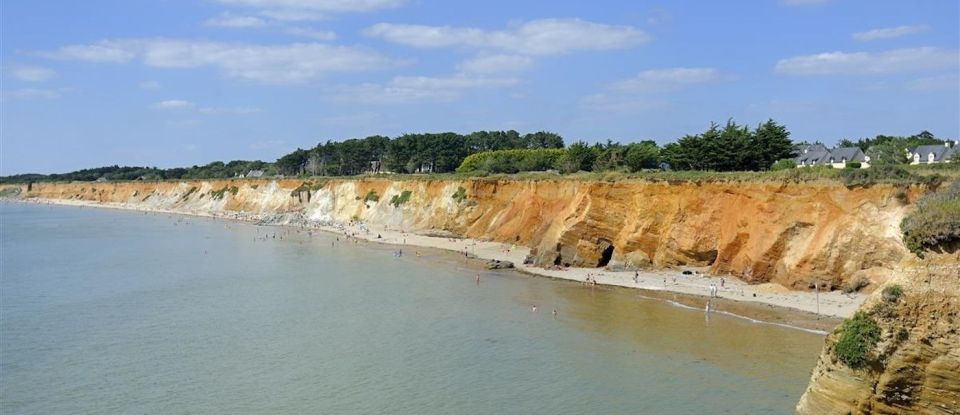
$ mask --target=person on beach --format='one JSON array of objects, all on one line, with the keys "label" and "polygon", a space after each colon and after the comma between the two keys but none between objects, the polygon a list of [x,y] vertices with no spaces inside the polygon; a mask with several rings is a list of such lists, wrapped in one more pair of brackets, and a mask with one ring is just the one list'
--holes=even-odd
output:
[{"label": "person on beach", "polygon": [[725,278],[721,277],[720,282],[720,286],[721,288],[725,286]]},{"label": "person on beach", "polygon": [[633,279],[634,283],[638,283],[639,281],[639,273],[636,269],[635,271],[634,277]]}]

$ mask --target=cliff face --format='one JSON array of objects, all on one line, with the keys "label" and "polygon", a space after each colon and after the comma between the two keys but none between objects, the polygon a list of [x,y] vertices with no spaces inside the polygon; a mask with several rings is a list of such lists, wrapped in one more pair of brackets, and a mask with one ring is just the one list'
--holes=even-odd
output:
[{"label": "cliff face", "polygon": [[876,348],[868,353],[868,363],[861,369],[852,369],[838,360],[833,353],[840,329],[827,337],[826,346],[813,373],[811,382],[796,409],[798,414],[960,414],[960,253],[929,255],[926,260],[906,259],[896,271],[897,276],[891,282],[903,287],[905,293],[895,301],[885,300],[878,292],[860,309],[875,318],[882,333]]},{"label": "cliff face", "polygon": [[386,179],[324,180],[297,180],[235,180],[178,182],[70,183],[34,184],[29,191],[22,185],[20,197],[92,201],[192,213],[231,213],[258,216],[277,223],[311,220],[344,222],[357,219],[412,231],[442,230],[473,238],[515,243],[533,248],[531,260],[540,265],[663,267],[677,265],[709,266],[714,273],[733,274],[752,282],[776,282],[793,288],[805,288],[815,280],[835,286],[863,277],[876,284],[895,283],[903,286],[905,295],[893,302],[880,298],[879,291],[861,308],[875,318],[882,336],[864,369],[852,369],[837,360],[833,349],[841,331],[829,335],[811,381],[796,409],[799,414],[840,414],[909,413],[960,414],[960,252],[932,254],[922,261],[905,251],[898,227],[913,202],[925,189],[899,189],[885,185],[849,189],[838,184],[731,183],[675,184],[628,181],[610,183],[557,180],[390,180]]},{"label": "cliff face", "polygon": [[[731,274],[756,283],[772,281],[794,288],[805,288],[815,279],[836,287],[853,278],[866,278],[881,283],[906,254],[899,235],[899,222],[919,188],[902,191],[889,186],[849,189],[838,184],[730,183],[655,183],[639,181],[595,182],[560,180],[402,180],[372,179],[307,181],[292,179],[275,181],[260,180],[94,183],[37,183],[20,197],[82,200],[125,204],[187,212],[238,212],[275,215],[279,221],[300,217],[318,220],[348,221],[356,219],[414,230],[445,230],[468,237],[515,243],[533,248],[532,260],[539,265],[664,267],[678,265],[709,266],[714,273]],[[407,191],[407,202],[391,203],[392,198],[401,198]],[[462,187],[465,199],[454,196]]]}]

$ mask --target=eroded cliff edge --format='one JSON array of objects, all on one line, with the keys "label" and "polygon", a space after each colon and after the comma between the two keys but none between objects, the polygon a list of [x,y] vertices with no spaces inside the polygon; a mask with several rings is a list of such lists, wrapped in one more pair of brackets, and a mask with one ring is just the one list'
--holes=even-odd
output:
[{"label": "eroded cliff edge", "polygon": [[796,412],[803,415],[860,414],[960,414],[960,252],[928,254],[925,259],[907,258],[898,267],[888,287],[897,286],[903,290],[898,296],[886,296],[878,290],[859,310],[876,323],[879,334],[876,345],[865,350],[865,360],[861,367],[853,368],[841,361],[836,352],[837,342],[843,331],[841,326],[828,336],[807,390],[797,405]]},{"label": "eroded cliff edge", "polygon": [[733,182],[719,183],[677,183],[634,181],[611,182],[562,180],[396,180],[374,178],[345,180],[213,180],[174,182],[36,183],[28,189],[21,185],[20,197],[93,201],[193,213],[237,213],[275,216],[278,221],[294,221],[300,218],[346,222],[355,219],[404,228],[411,231],[442,230],[473,238],[515,243],[533,248],[532,260],[538,265],[556,265],[626,267],[709,266],[713,273],[734,275],[753,283],[774,282],[797,289],[807,289],[814,280],[835,288],[855,278],[879,284],[889,277],[899,261],[908,254],[900,239],[899,224],[909,206],[925,189],[878,185],[867,188],[849,188],[832,182],[796,183]]}]

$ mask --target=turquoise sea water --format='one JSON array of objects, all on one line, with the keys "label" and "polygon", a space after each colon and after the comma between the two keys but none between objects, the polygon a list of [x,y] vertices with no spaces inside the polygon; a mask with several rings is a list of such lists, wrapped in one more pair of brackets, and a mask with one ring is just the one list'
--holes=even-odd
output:
[{"label": "turquoise sea water", "polygon": [[[419,259],[408,246],[400,259],[393,256],[396,246],[336,242],[335,236],[197,218],[99,209],[1,203],[0,218],[0,413],[9,414],[349,413],[356,414],[789,414],[803,391],[823,342],[820,335],[718,315],[706,319],[703,312],[643,298],[633,291],[596,288],[510,272],[482,272],[481,284],[475,284],[476,269],[455,255],[427,250]],[[274,234],[284,239],[257,239]]]}]

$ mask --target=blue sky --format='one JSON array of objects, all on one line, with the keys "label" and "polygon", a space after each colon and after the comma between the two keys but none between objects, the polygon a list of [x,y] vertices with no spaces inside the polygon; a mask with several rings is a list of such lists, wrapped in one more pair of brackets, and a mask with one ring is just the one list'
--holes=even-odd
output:
[{"label": "blue sky", "polygon": [[792,0],[690,1],[607,1],[271,0],[175,0],[55,1],[5,0],[0,7],[0,70],[0,174],[61,172],[86,167],[117,164],[168,167],[235,159],[273,159],[298,147],[311,147],[318,142],[377,134],[514,129],[523,132],[551,130],[571,141],[654,140],[663,144],[730,118],[752,125],[770,118],[787,125],[796,140],[821,140],[829,144],[843,138],[930,131],[940,137],[960,137],[960,8],[955,0],[906,1]]}]

